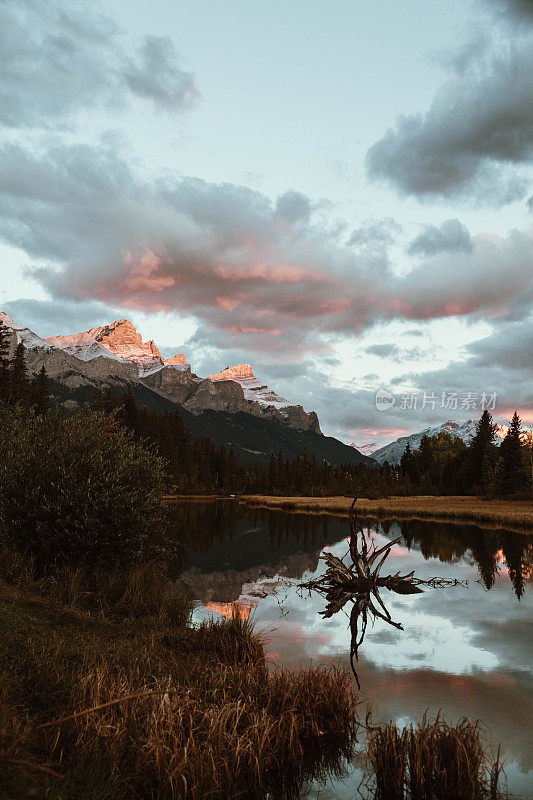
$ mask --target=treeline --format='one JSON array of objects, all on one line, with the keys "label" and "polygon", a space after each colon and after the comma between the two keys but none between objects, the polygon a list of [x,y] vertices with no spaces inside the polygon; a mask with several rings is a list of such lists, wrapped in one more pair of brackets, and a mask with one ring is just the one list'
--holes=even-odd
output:
[{"label": "treeline", "polygon": [[[268,464],[245,468],[240,465],[231,447],[217,446],[207,437],[194,439],[183,423],[179,411],[162,413],[138,407],[131,391],[121,397],[97,391],[91,402],[91,409],[113,415],[117,424],[131,432],[135,440],[149,447],[165,461],[169,493],[198,494],[233,494],[240,493],[320,496],[341,495],[375,497],[427,494],[448,495],[475,494],[484,496],[515,497],[529,496],[532,490],[533,450],[531,433],[522,431],[520,418],[516,412],[501,447],[495,444],[496,428],[490,412],[484,411],[477,425],[476,433],[469,445],[445,432],[433,437],[423,437],[419,449],[412,451],[408,443],[399,465],[384,464],[373,468],[362,464],[331,465],[306,451],[290,462],[280,453],[272,454]],[[31,407],[39,414],[46,414],[50,406],[48,382],[44,366],[33,381],[29,378],[24,345],[19,343],[11,356],[8,329],[0,323],[0,401]]]},{"label": "treeline", "polygon": [[496,427],[489,412],[485,411],[478,423],[476,433],[469,445],[447,433],[423,438],[419,449],[412,451],[408,445],[399,465],[394,466],[386,462],[381,466],[369,467],[363,464],[347,464],[336,466],[319,460],[305,449],[301,456],[289,461],[280,453],[271,455],[269,464],[246,468],[240,466],[231,447],[215,446],[209,438],[192,439],[177,411],[164,414],[137,408],[132,392],[121,398],[97,393],[92,406],[98,410],[113,411],[118,421],[132,432],[136,439],[145,441],[155,448],[168,465],[169,490],[181,493],[240,493],[319,496],[360,494],[366,497],[381,497],[389,495],[434,494],[475,494],[487,496],[519,497],[531,491],[531,465],[533,456],[531,438],[526,439],[517,412],[513,417],[509,430],[500,447],[495,444]]},{"label": "treeline", "polygon": [[208,437],[193,439],[184,424],[178,411],[162,413],[138,407],[131,391],[119,398],[109,391],[103,392],[97,391],[91,402],[92,410],[113,413],[117,422],[131,432],[136,440],[143,442],[156,451],[158,455],[164,459],[167,469],[169,492],[184,493],[214,493],[231,494],[241,490],[244,471],[239,465],[232,449],[224,446],[217,447]]},{"label": "treeline", "polygon": [[429,493],[450,494],[475,494],[484,496],[517,497],[531,493],[533,474],[533,439],[531,432],[523,430],[519,415],[515,410],[511,423],[501,446],[496,445],[496,426],[489,411],[485,410],[477,424],[476,432],[468,446],[460,439],[453,438],[445,432],[433,437],[423,437],[419,449],[411,451],[408,443],[398,469],[394,471],[394,478],[405,494]]}]

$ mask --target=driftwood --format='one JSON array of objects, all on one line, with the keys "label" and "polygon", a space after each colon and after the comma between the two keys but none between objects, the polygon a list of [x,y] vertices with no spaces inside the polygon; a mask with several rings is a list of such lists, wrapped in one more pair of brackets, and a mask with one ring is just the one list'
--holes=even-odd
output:
[{"label": "driftwood", "polygon": [[317,592],[323,595],[327,601],[326,608],[320,614],[327,619],[343,609],[348,602],[352,603],[350,618],[351,640],[350,663],[359,688],[359,681],[354,662],[358,660],[358,651],[366,632],[369,612],[373,619],[378,618],[400,630],[404,630],[400,623],[393,621],[380,595],[380,590],[385,589],[403,595],[422,593],[421,585],[437,587],[461,584],[455,579],[432,578],[428,581],[415,578],[414,571],[404,575],[398,573],[381,577],[380,572],[393,546],[401,541],[401,537],[396,538],[380,548],[369,547],[367,539],[355,516],[356,496],[350,508],[350,529],[349,552],[352,563],[348,565],[342,560],[329,553],[324,553],[321,557],[327,565],[326,573],[322,577],[300,584],[300,588]]}]

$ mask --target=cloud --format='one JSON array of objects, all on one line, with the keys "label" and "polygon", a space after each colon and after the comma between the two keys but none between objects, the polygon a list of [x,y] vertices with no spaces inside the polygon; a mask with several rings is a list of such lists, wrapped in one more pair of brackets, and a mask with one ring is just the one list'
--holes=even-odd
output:
[{"label": "cloud", "polygon": [[65,301],[41,300],[26,298],[22,298],[11,301],[4,301],[0,309],[5,312],[18,323],[28,327],[43,338],[64,333],[79,332],[97,326],[104,320],[110,320],[120,318],[121,314],[115,308],[93,301],[78,303]]},{"label": "cloud", "polygon": [[533,376],[533,316],[525,320],[515,321],[504,321],[495,326],[495,331],[485,338],[472,343],[468,346],[467,351],[471,357],[471,363],[477,367],[494,367],[498,366],[511,370],[523,370]]},{"label": "cloud", "polygon": [[11,128],[45,128],[72,127],[81,112],[97,108],[116,110],[125,106],[134,94],[152,102],[154,106],[171,111],[187,107],[198,94],[194,77],[180,67],[171,39],[164,37],[144,37],[139,53],[132,58],[126,50],[121,32],[112,20],[85,7],[73,9],[72,4],[54,1],[42,3],[37,0],[4,0],[0,5],[0,48],[2,52],[2,69],[0,75],[0,123]]},{"label": "cloud", "polygon": [[528,179],[522,168],[531,161],[533,153],[533,49],[531,35],[520,39],[516,37],[489,54],[462,60],[462,65],[455,65],[456,73],[438,90],[430,107],[424,114],[402,115],[385,135],[368,150],[366,160],[367,175],[373,179],[383,179],[395,187],[400,194],[416,196],[420,199],[464,197],[486,205],[498,206],[526,197]]},{"label": "cloud", "polygon": [[461,252],[470,253],[472,250],[472,241],[468,230],[458,219],[451,219],[443,222],[439,227],[435,226],[426,226],[424,231],[415,238],[410,244],[408,248],[408,253],[416,255],[419,254],[431,256],[441,252]]},{"label": "cloud", "polygon": [[193,75],[181,70],[174,44],[171,39],[167,37],[145,36],[137,62],[133,61],[125,68],[123,74],[126,82],[132,92],[139,96],[152,101],[156,107],[168,110],[180,109],[186,107],[197,97],[198,93]]},{"label": "cloud", "polygon": [[400,351],[396,345],[392,344],[376,344],[366,348],[365,352],[372,355],[376,355],[383,358],[392,358],[396,359],[399,357]]},{"label": "cloud", "polygon": [[[216,336],[220,348],[244,347],[251,351],[276,353],[281,360],[301,361],[310,352],[327,356],[335,337],[355,334],[379,321],[398,318],[419,320],[458,315],[522,316],[533,295],[533,231],[512,231],[507,237],[473,236],[471,252],[443,251],[424,257],[415,269],[401,277],[394,273],[379,228],[376,244],[353,249],[314,221],[312,203],[303,195],[293,192],[283,195],[274,203],[262,193],[228,183],[214,184],[195,178],[142,180],[132,170],[112,141],[98,146],[57,144],[41,154],[10,143],[0,146],[0,238],[24,251],[35,264],[27,270],[54,298],[79,302],[90,300],[145,312],[166,311],[195,316],[205,341]],[[436,237],[445,240],[445,225]]]},{"label": "cloud", "polygon": [[368,220],[361,225],[352,232],[346,244],[356,247],[368,247],[385,246],[394,243],[397,233],[401,232],[401,227],[395,220],[390,217],[374,220]]},{"label": "cloud", "polygon": [[520,23],[529,22],[533,22],[533,5],[530,0],[488,0],[489,4],[493,6],[499,15],[507,19],[511,18]]}]

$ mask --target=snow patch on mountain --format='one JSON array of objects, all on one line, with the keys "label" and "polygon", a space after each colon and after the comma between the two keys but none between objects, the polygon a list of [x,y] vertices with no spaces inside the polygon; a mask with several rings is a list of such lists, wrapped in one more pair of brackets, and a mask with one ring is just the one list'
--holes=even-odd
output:
[{"label": "snow patch on mountain", "polygon": [[96,358],[103,357],[110,358],[121,361],[124,360],[98,342],[87,332],[71,335],[62,335],[46,338],[47,343],[68,353],[85,362],[89,362]]},{"label": "snow patch on mountain", "polygon": [[352,447],[361,453],[368,456],[372,455],[378,449],[378,445],[375,442],[358,445],[352,442],[348,446]]},{"label": "snow patch on mountain", "polygon": [[294,405],[277,394],[255,377],[250,364],[237,364],[204,379],[194,374],[184,354],[178,354],[165,360],[153,340],[145,342],[129,320],[123,319],[76,334],[51,336],[44,340],[28,329],[18,325],[5,313],[0,316],[15,334],[17,342],[22,341],[29,350],[44,350],[45,360],[39,355],[38,362],[51,370],[53,377],[71,388],[107,381],[140,382],[162,396],[180,404],[194,414],[215,410],[233,413],[243,412],[266,419],[276,419],[291,428],[321,433],[316,412],[306,412],[301,405]]},{"label": "snow patch on mountain", "polygon": [[228,367],[218,373],[207,376],[212,381],[216,381],[229,380],[237,382],[243,389],[245,399],[258,402],[261,406],[272,406],[278,409],[282,409],[291,406],[290,402],[281,397],[255,377],[253,370],[250,364],[241,364]]},{"label": "snow patch on mountain", "polygon": [[52,348],[47,342],[39,337],[32,331],[29,328],[21,326],[14,322],[11,317],[4,312],[0,312],[0,319],[15,335],[17,344],[22,343],[28,349],[42,349],[49,353]]},{"label": "snow patch on mountain", "polygon": [[163,359],[158,347],[152,339],[145,343],[133,324],[128,319],[120,319],[108,325],[92,328],[87,331],[78,334],[49,337],[46,342],[67,352],[83,361],[89,361],[95,358],[104,357],[127,362],[132,362],[137,365],[140,376],[148,375],[167,366],[179,369],[191,369],[183,353],[166,360]]}]

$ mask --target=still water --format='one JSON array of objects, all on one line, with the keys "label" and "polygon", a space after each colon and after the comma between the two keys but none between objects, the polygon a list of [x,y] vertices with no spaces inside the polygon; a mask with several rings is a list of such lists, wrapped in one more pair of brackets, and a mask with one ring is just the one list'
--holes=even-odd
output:
[{"label": "still water", "polygon": [[[392,619],[403,626],[403,632],[380,620],[368,626],[357,664],[363,715],[371,705],[373,722],[418,722],[426,710],[432,718],[440,710],[449,723],[465,716],[485,722],[494,745],[502,743],[509,791],[520,797],[533,799],[533,538],[512,532],[489,530],[469,525],[413,521],[379,525],[360,519],[368,539],[378,547],[401,535],[401,541],[394,545],[387,560],[387,573],[415,571],[416,577],[427,580],[435,576],[464,581],[466,585],[424,589],[422,594],[403,596],[384,590],[381,594]],[[346,556],[350,531],[348,518],[245,507],[236,501],[187,502],[174,507],[176,527],[187,546],[187,560],[181,577],[193,591],[197,600],[196,619],[209,615],[231,616],[236,602],[242,618],[251,615],[258,629],[264,631],[269,661],[292,668],[313,664],[349,666],[350,634],[347,616],[343,611],[326,620],[318,614],[326,607],[323,596],[298,590],[298,583],[319,577],[326,569],[320,554],[326,551],[340,558]],[[324,800],[355,798],[362,774],[353,767],[345,779],[323,787],[306,787],[307,796]]]}]

